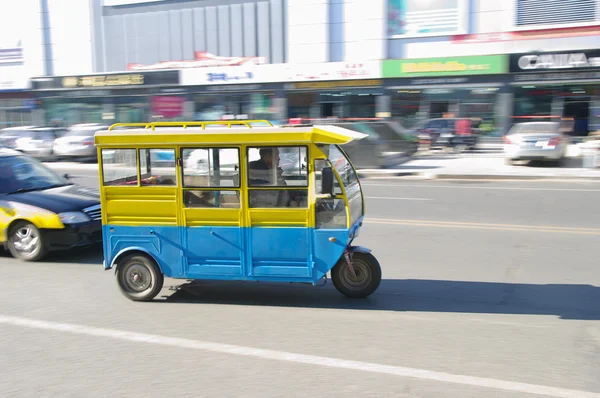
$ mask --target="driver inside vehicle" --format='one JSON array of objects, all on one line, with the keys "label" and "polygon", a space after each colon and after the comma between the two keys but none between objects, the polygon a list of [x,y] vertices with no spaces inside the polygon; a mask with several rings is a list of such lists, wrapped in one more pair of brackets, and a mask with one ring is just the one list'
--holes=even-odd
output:
[{"label": "driver inside vehicle", "polygon": [[280,157],[278,148],[260,148],[259,153],[260,159],[250,162],[249,165],[250,183],[254,186],[283,186],[288,185],[283,177],[283,171],[281,167],[279,167]]},{"label": "driver inside vehicle", "polygon": [[[250,187],[285,187],[289,185],[283,175],[283,170],[280,166],[280,156],[278,148],[270,147],[264,147],[259,149],[260,159],[248,163]],[[250,196],[250,206],[256,208],[291,207],[300,207],[302,203],[306,202],[303,192],[291,191],[284,189],[278,190],[252,190],[249,192]]]}]

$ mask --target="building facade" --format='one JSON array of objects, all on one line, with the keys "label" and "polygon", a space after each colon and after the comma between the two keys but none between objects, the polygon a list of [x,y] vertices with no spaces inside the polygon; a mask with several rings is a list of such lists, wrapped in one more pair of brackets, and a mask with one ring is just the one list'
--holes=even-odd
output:
[{"label": "building facade", "polygon": [[[65,124],[78,122],[245,118],[285,119],[289,117],[392,117],[408,128],[427,118],[463,116],[487,121],[499,135],[519,121],[573,118],[579,136],[600,129],[598,44],[600,40],[600,0],[145,0],[91,0],[78,2],[79,35],[56,16],[68,14],[58,0],[47,0],[54,43],[52,53],[53,77],[33,73],[29,90],[48,121],[62,118]],[[69,51],[67,35],[74,36],[72,48],[82,51]],[[38,50],[47,65],[49,56]]]}]

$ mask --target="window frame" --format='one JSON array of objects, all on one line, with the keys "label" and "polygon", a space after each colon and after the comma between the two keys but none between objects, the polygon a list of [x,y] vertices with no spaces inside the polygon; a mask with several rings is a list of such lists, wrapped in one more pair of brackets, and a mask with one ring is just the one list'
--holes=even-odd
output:
[{"label": "window frame", "polygon": [[[179,159],[180,171],[178,177],[181,179],[181,183],[179,187],[181,190],[181,203],[184,211],[229,210],[241,211],[244,206],[242,191],[242,162],[242,146],[204,146],[179,146]],[[211,149],[215,149],[219,150],[224,149],[233,149],[237,150],[238,160],[238,179],[237,186],[187,186],[185,183],[185,163],[183,154],[185,150],[197,150],[200,149],[204,149],[209,150],[209,155]],[[185,202],[186,192],[192,192],[190,191],[213,192],[219,192],[223,191],[236,192],[239,200],[238,207],[206,207],[200,206],[188,207]]]},{"label": "window frame", "polygon": [[[138,177],[138,187],[148,187],[175,188],[179,187],[178,178],[179,178],[177,170],[177,147],[147,147],[143,148],[135,148],[137,149]],[[147,151],[145,159],[146,159],[146,169],[150,164],[150,171],[152,171],[151,152],[153,150],[172,150],[174,157],[174,172],[175,184],[167,185],[154,184],[150,184],[142,185],[142,175],[143,175],[141,167],[142,165],[142,157],[141,152],[142,150]]]},{"label": "window frame", "polygon": [[[107,148],[101,148],[100,151],[99,161],[101,165],[102,179],[100,182],[102,188],[111,187],[123,187],[127,188],[136,187],[140,187],[141,178],[140,169],[140,161],[137,147],[111,147]],[[121,185],[106,184],[105,165],[104,159],[103,155],[104,151],[120,151],[118,150],[128,151],[132,151],[135,153],[136,173],[136,184],[126,185],[125,184]]]},{"label": "window frame", "polygon": [[[244,183],[247,191],[247,202],[248,210],[294,210],[309,211],[311,207],[311,198],[310,189],[311,185],[310,176],[311,167],[310,144],[293,144],[277,145],[269,144],[265,145],[255,144],[246,144],[244,153],[245,161],[244,163],[245,173]],[[250,185],[250,167],[249,169],[250,160],[249,153],[250,149],[260,149],[262,148],[305,148],[306,152],[306,180],[305,185],[285,185],[283,186],[275,185],[270,186]],[[306,194],[306,206],[304,207],[255,207],[250,204],[251,191],[304,191]]]},{"label": "window frame", "polygon": [[[241,154],[242,154],[241,146],[196,146],[192,147],[186,146],[181,146],[179,152],[179,158],[181,159],[180,168],[181,188],[184,189],[209,190],[240,190],[242,186],[242,158]],[[203,149],[209,150],[210,155],[210,149],[235,149],[238,153],[238,181],[237,186],[187,186],[185,183],[185,162],[183,154],[183,150],[198,150]]]},{"label": "window frame", "polygon": [[[309,176],[310,178],[310,149],[308,144],[296,145],[253,145],[246,145],[245,156],[245,169],[246,173],[245,183],[248,190],[263,189],[279,189],[277,190],[286,189],[308,189],[310,186]],[[305,148],[307,161],[306,164],[306,181],[305,185],[282,185],[284,186],[277,185],[263,186],[251,185],[250,181],[249,154],[249,149],[259,149],[262,148]]]}]

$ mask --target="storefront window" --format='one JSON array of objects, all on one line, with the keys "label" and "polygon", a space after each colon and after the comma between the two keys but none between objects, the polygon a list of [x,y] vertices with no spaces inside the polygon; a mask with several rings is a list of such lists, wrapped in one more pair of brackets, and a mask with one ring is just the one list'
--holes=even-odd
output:
[{"label": "storefront window", "polygon": [[396,90],[392,95],[392,117],[408,129],[425,120],[439,118],[449,118],[462,117],[471,119],[472,123],[477,126],[481,124],[492,125],[497,118],[496,107],[499,89],[494,87],[452,88],[433,88]]},{"label": "storefront window", "polygon": [[275,94],[272,92],[256,92],[246,94],[230,93],[198,94],[194,96],[195,108],[195,120],[205,120],[242,119],[265,119],[270,120],[274,118],[277,113],[275,106]]}]

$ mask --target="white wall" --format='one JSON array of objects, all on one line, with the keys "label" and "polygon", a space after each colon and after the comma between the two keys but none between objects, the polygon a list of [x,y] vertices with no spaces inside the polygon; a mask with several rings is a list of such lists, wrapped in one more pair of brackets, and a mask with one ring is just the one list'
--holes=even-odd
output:
[{"label": "white wall", "polygon": [[386,22],[386,0],[345,0],[344,5],[344,60],[352,62],[354,61],[379,60],[385,58],[385,50],[386,42],[385,38]]},{"label": "white wall", "polygon": [[288,4],[288,63],[304,63],[327,62],[328,58],[328,0],[290,0]]},{"label": "white wall", "polygon": [[91,27],[90,2],[86,0],[69,1],[61,0],[49,0],[51,35],[51,39],[53,43],[54,73],[58,75],[93,73],[92,54]]},{"label": "white wall", "polygon": [[20,40],[24,53],[24,64],[22,67],[0,68],[0,73],[4,74],[4,81],[15,79],[19,79],[21,75],[29,76],[38,75],[43,72],[43,60],[41,32],[41,26],[38,0],[21,0],[12,2],[0,2],[0,47],[7,48],[15,48]]},{"label": "white wall", "polygon": [[474,6],[474,10],[472,10],[475,14],[474,33],[506,32],[512,30],[515,10],[515,5],[514,1],[508,0],[476,0]]}]

